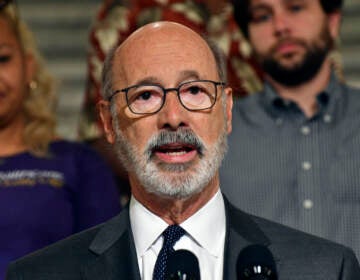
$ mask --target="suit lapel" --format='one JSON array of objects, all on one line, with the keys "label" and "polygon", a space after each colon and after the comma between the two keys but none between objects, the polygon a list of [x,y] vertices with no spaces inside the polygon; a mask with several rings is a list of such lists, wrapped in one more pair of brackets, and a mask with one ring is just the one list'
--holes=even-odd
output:
[{"label": "suit lapel", "polygon": [[[89,249],[96,257],[93,261],[85,265],[82,269],[82,275],[85,280],[96,280],[100,279],[109,280],[141,280],[137,260],[136,252],[130,224],[128,208],[125,208],[119,215],[109,222],[104,225],[90,245]],[[242,249],[251,244],[255,244],[270,245],[270,241],[256,223],[252,220],[251,216],[237,209],[229,203],[227,199],[224,197],[226,213],[227,232],[226,234],[224,258],[224,279],[229,280],[236,280],[236,264],[239,253]]]},{"label": "suit lapel", "polygon": [[261,244],[266,246],[270,245],[270,241],[256,223],[252,220],[251,216],[237,209],[229,203],[227,199],[224,197],[226,213],[227,230],[225,243],[224,262],[224,275],[223,279],[230,280],[236,280],[236,264],[239,253],[246,247],[251,244]]},{"label": "suit lapel", "polygon": [[89,248],[90,251],[97,256],[94,261],[87,264],[82,269],[82,275],[84,279],[91,280],[96,280],[100,279],[109,280],[141,280],[138,266],[136,252],[130,225],[128,209],[124,209],[119,216],[107,223],[103,227],[96,236]]}]

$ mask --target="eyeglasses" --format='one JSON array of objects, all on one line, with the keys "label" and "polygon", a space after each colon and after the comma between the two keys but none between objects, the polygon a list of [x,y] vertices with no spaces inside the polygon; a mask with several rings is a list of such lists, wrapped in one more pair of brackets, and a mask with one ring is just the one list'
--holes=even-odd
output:
[{"label": "eyeglasses", "polygon": [[226,83],[207,80],[196,80],[194,81],[184,82],[176,88],[164,88],[160,85],[146,84],[135,85],[122,89],[114,91],[108,99],[110,101],[117,93],[124,92],[126,96],[127,105],[132,113],[145,115],[148,114],[153,114],[159,112],[162,108],[165,102],[167,93],[176,90],[179,101],[183,107],[190,111],[199,111],[209,109],[213,107],[217,98],[217,86],[224,86]]}]

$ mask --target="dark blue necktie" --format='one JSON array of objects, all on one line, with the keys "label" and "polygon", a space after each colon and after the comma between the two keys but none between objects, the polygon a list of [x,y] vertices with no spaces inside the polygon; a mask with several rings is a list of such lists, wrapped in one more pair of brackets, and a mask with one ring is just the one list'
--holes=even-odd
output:
[{"label": "dark blue necktie", "polygon": [[153,275],[153,280],[164,280],[166,265],[167,267],[167,261],[169,256],[173,251],[174,253],[174,249],[173,247],[178,240],[185,234],[185,230],[180,227],[181,226],[175,225],[170,225],[162,234],[164,240],[162,248],[159,253],[158,257],[155,264]]}]

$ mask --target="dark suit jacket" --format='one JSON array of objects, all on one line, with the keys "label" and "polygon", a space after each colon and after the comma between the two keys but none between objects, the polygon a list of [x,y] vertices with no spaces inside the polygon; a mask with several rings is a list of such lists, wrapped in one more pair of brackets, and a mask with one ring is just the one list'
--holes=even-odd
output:
[{"label": "dark suit jacket", "polygon": [[[359,265],[352,251],[345,247],[283,226],[245,213],[235,208],[225,200],[227,220],[227,229],[224,266],[224,279],[236,280],[236,263],[239,252],[249,244],[262,244],[268,246],[274,256],[280,280],[360,280],[360,270]],[[30,255],[11,264],[8,271],[6,280],[53,280],[57,279],[72,280],[84,279],[89,280],[120,280],[141,279],[139,272],[134,242],[130,225],[128,209],[124,209],[118,216],[103,224],[91,229],[75,235]]]}]

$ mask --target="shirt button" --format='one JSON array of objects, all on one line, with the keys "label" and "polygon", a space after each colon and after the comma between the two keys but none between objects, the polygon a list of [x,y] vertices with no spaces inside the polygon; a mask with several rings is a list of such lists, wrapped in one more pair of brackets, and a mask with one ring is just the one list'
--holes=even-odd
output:
[{"label": "shirt button", "polygon": [[310,133],[310,128],[308,126],[305,126],[301,127],[301,133],[304,135],[309,135]]},{"label": "shirt button", "polygon": [[311,163],[307,161],[306,161],[302,163],[302,168],[305,170],[310,170],[311,168]]},{"label": "shirt button", "polygon": [[327,114],[323,116],[325,117],[323,119],[325,123],[331,123],[332,119],[331,115]]},{"label": "shirt button", "polygon": [[309,199],[305,199],[303,202],[303,206],[304,208],[309,210],[309,209],[313,208],[313,201]]},{"label": "shirt button", "polygon": [[283,120],[281,118],[277,118],[275,122],[277,126],[281,126],[283,124]]}]

